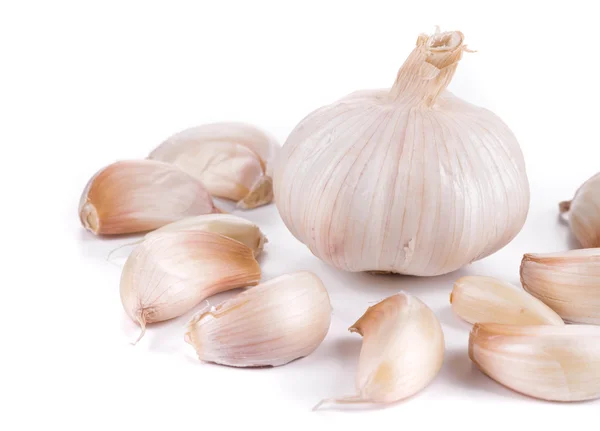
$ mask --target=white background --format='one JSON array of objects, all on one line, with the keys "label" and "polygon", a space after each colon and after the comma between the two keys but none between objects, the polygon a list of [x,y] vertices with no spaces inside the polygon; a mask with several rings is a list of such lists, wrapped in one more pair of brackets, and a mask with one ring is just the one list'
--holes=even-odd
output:
[{"label": "white background", "polygon": [[[137,429],[240,429],[253,423],[267,429],[444,429],[522,429],[533,426],[543,429],[597,429],[598,402],[574,404],[545,403],[516,394],[483,376],[466,357],[469,327],[452,315],[447,298],[454,280],[465,274],[486,274],[518,283],[518,267],[523,253],[559,250],[577,246],[557,217],[557,202],[570,198],[578,185],[599,170],[599,100],[597,15],[590,2],[383,1],[277,1],[135,2],[107,1],[0,2],[0,123],[3,274],[0,301],[1,344],[0,363],[0,429]],[[420,32],[431,32],[435,25],[464,32],[469,47],[479,52],[465,55],[449,89],[459,96],[495,111],[513,129],[524,150],[532,192],[531,209],[523,232],[503,250],[456,273],[434,278],[391,277],[341,273],[318,261],[284,229],[274,205],[242,214],[260,225],[271,241],[261,262],[265,279],[302,268],[318,273],[329,289],[334,309],[331,331],[316,353],[281,368],[256,370],[235,369],[200,363],[181,336],[186,317],[151,327],[139,346],[129,346],[137,328],[124,317],[119,298],[119,268],[104,261],[107,252],[130,239],[100,240],[82,230],[77,219],[77,202],[87,180],[97,169],[118,159],[142,158],[167,136],[186,127],[219,120],[244,120],[266,129],[282,141],[306,113],[357,89],[389,86]],[[409,400],[384,408],[309,409],[322,398],[352,394],[360,337],[346,331],[367,306],[402,289],[421,297],[437,314],[445,331],[447,350],[443,370],[426,390]]]}]

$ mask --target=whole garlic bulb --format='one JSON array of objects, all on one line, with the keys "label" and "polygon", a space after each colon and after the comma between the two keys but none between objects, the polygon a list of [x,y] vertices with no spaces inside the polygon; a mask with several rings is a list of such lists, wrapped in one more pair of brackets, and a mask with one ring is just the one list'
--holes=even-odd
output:
[{"label": "whole garlic bulb", "polygon": [[274,191],[277,208],[288,229],[318,257],[335,267],[349,271],[382,271],[416,275],[436,275],[450,272],[493,253],[511,241],[523,226],[529,209],[529,186],[522,152],[512,132],[498,117],[489,111],[461,100],[446,90],[465,49],[462,32],[446,32],[419,36],[415,48],[399,71],[395,84],[390,90],[367,90],[354,93],[305,117],[289,136],[274,167]]}]

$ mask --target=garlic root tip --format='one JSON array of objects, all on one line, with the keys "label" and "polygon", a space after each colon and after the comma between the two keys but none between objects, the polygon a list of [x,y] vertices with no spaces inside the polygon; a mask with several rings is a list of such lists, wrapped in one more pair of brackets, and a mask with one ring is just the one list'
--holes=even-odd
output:
[{"label": "garlic root tip", "polygon": [[136,317],[136,320],[139,324],[141,328],[141,332],[136,340],[131,343],[132,345],[136,345],[142,338],[145,334],[146,330],[146,322],[145,318],[143,314],[141,314]]}]

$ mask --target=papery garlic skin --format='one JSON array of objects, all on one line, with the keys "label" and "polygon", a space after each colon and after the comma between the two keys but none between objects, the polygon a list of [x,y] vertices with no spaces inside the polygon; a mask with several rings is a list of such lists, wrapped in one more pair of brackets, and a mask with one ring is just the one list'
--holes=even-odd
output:
[{"label": "papery garlic skin", "polygon": [[465,276],[457,280],[454,284],[450,299],[453,311],[462,319],[472,324],[480,322],[521,325],[564,325],[563,321],[559,315],[541,301],[525,291],[514,286],[509,283],[491,277],[479,276]]},{"label": "papery garlic skin", "polygon": [[150,159],[171,163],[197,178],[205,185],[212,195],[237,201],[240,208],[252,208],[269,203],[273,200],[271,173],[272,163],[278,153],[279,145],[273,138],[255,127],[244,123],[212,123],[184,130],[170,137],[150,154]]},{"label": "papery garlic skin", "polygon": [[415,296],[402,292],[388,298],[369,308],[365,313],[349,330],[361,334],[363,338],[356,381],[358,396],[346,399],[355,402],[390,403],[410,397],[423,389],[435,378],[442,366],[444,354],[444,336],[439,321],[433,312]]},{"label": "papery garlic skin", "polygon": [[475,324],[471,332],[469,342],[469,357],[488,376],[511,389],[526,395],[550,401],[577,401],[600,398],[600,327],[584,325],[542,326],[537,325],[525,326],[490,324]]},{"label": "papery garlic skin", "polygon": [[145,240],[132,251],[123,268],[120,285],[121,300],[127,315],[141,326],[143,336],[146,324],[171,319],[187,312],[211,295],[228,290],[257,284],[261,276],[261,271],[252,250],[240,242],[219,234],[200,231],[178,231],[159,234]]},{"label": "papery garlic skin", "polygon": [[574,197],[571,201],[564,201],[559,204],[559,209],[562,214],[568,214],[568,221],[574,235],[581,245],[586,248],[600,247],[600,173],[590,178],[582,185],[577,190]]},{"label": "papery garlic skin", "polygon": [[200,360],[237,367],[280,366],[311,353],[321,344],[329,329],[332,309],[327,291],[319,277],[309,272],[302,271],[281,276],[255,286],[220,304],[213,310],[199,313],[189,322],[185,338],[195,349]]},{"label": "papery garlic skin", "polygon": [[209,193],[199,181],[174,166],[164,163],[147,160],[128,160],[114,163],[102,169],[92,177],[86,186],[80,199],[79,214],[82,225],[91,232],[98,235],[108,235],[145,232],[188,216],[220,212],[215,206]]},{"label": "papery garlic skin", "polygon": [[600,248],[591,248],[544,254],[525,254],[522,260],[520,271],[522,284],[525,290],[545,303],[567,321],[572,322],[600,325]]},{"label": "papery garlic skin", "polygon": [[465,48],[460,31],[419,37],[416,47],[399,71],[396,83],[390,90],[359,91],[313,112],[303,119],[291,133],[283,147],[274,172],[275,201],[283,221],[295,237],[308,246],[312,253],[334,267],[348,271],[381,271],[425,276],[448,273],[495,252],[512,240],[523,226],[529,207],[529,187],[522,152],[512,132],[495,114],[459,99],[446,90]]},{"label": "papery garlic skin", "polygon": [[234,239],[244,244],[253,250],[255,257],[259,255],[268,241],[266,237],[261,231],[259,226],[248,220],[234,215],[218,213],[216,214],[209,214],[186,218],[169,224],[146,234],[145,239],[151,238],[166,232],[185,231],[201,231],[215,233]]}]

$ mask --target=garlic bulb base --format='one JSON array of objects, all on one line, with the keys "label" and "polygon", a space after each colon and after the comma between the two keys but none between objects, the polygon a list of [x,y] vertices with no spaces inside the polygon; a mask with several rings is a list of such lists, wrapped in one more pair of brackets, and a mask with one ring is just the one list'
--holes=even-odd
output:
[{"label": "garlic bulb base", "polygon": [[94,234],[98,234],[100,222],[98,216],[96,209],[94,205],[88,202],[83,205],[80,212],[80,218],[84,228]]},{"label": "garlic bulb base", "polygon": [[271,177],[266,175],[259,178],[257,182],[252,187],[248,195],[238,202],[236,206],[242,209],[251,209],[271,203],[273,199],[273,183]]}]

